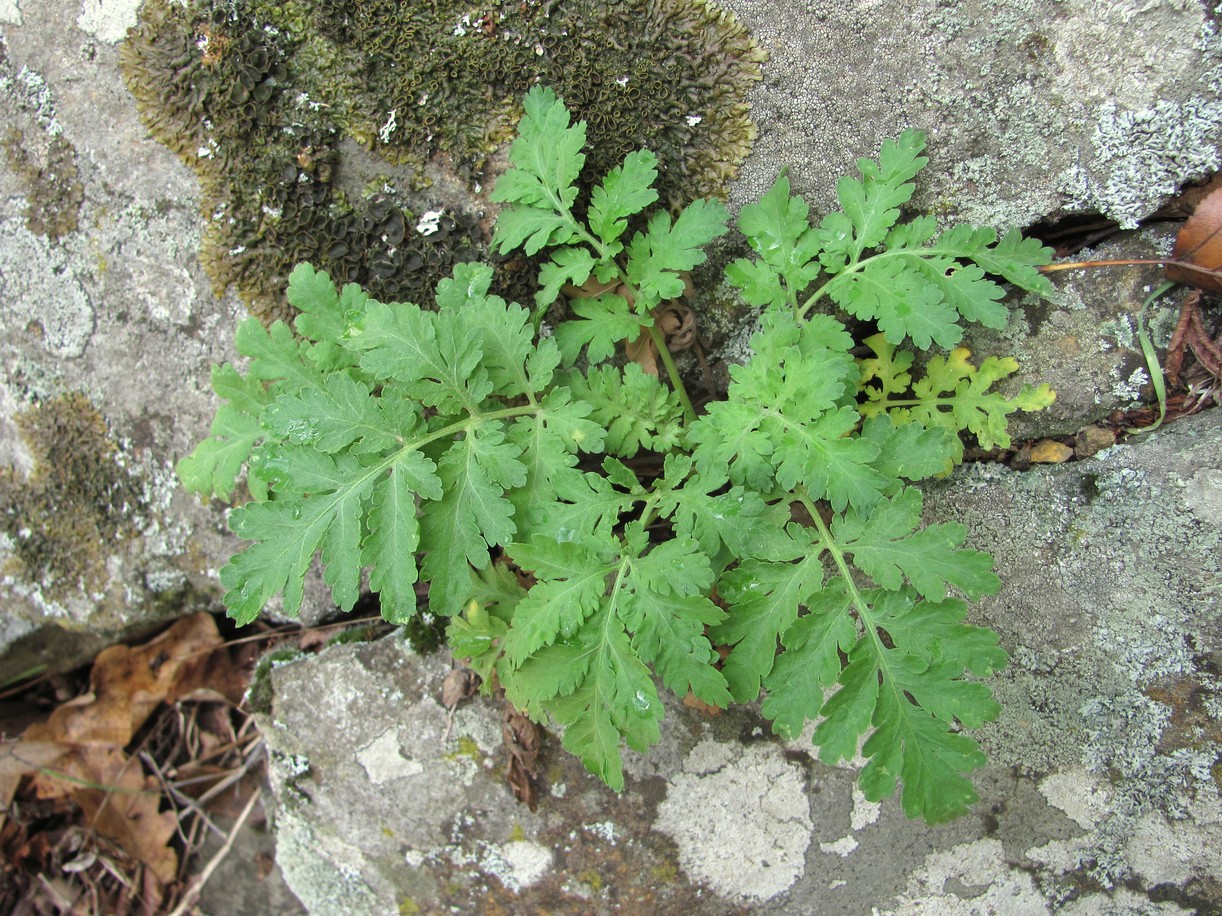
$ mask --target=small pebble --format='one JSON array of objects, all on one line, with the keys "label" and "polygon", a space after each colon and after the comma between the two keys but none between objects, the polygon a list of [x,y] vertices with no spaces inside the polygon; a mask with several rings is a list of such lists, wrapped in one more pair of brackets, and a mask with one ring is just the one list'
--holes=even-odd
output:
[{"label": "small pebble", "polygon": [[1033,463],[1062,463],[1074,454],[1073,450],[1061,442],[1049,439],[1044,439],[1032,446],[1029,460]]},{"label": "small pebble", "polygon": [[1105,427],[1091,425],[1085,427],[1077,433],[1074,454],[1076,458],[1081,459],[1090,457],[1102,450],[1115,444],[1116,439],[1115,434],[1112,430]]}]

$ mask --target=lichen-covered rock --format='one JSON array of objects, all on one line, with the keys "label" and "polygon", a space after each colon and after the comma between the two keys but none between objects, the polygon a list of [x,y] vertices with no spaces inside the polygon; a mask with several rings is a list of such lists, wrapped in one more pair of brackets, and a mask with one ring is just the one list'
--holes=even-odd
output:
[{"label": "lichen-covered rock", "polygon": [[212,578],[220,537],[219,518],[179,493],[171,466],[208,408],[187,378],[196,378],[222,352],[225,338],[212,332],[235,311],[195,300],[204,276],[192,259],[198,240],[190,178],[144,140],[118,76],[113,50],[76,29],[68,3],[20,26],[6,25],[0,45],[0,123],[4,123],[0,177],[0,420],[0,652],[0,681],[41,665],[62,669],[86,661],[103,645],[214,601]]},{"label": "lichen-covered rock", "polygon": [[1002,717],[979,732],[992,764],[976,779],[982,800],[969,817],[934,828],[904,819],[894,798],[871,804],[857,791],[851,771],[818,764],[807,741],[782,742],[747,708],[710,717],[670,700],[661,743],[647,758],[629,753],[626,790],[618,796],[588,775],[553,739],[544,743],[538,811],[517,804],[504,784],[499,708],[482,697],[460,706],[450,721],[440,699],[448,660],[415,656],[397,636],[272,668],[268,710],[262,718],[271,755],[281,862],[289,882],[311,912],[528,912],[991,913],[1213,912],[1222,904],[1216,864],[1222,854],[1222,808],[1217,762],[1222,751],[1222,622],[1216,594],[1222,568],[1222,425],[1207,414],[1080,462],[1024,472],[976,465],[926,489],[931,518],[966,522],[972,546],[993,551],[1004,588],[975,607],[972,617],[999,630],[1014,662],[991,681],[1003,704]]},{"label": "lichen-covered rock", "polygon": [[[667,794],[665,770],[679,770],[682,750],[698,732],[719,733],[725,743],[745,721],[736,715],[707,728],[696,721],[679,722],[660,758],[639,765],[631,790],[617,797],[582,769],[580,762],[552,745],[540,760],[544,792],[536,812],[516,802],[505,784],[501,710],[483,697],[459,707],[451,718],[441,703],[442,680],[450,668],[446,659],[417,657],[398,635],[370,644],[331,647],[320,656],[275,666],[270,670],[271,708],[260,719],[270,753],[279,861],[289,884],[313,914],[476,911],[504,908],[521,912],[644,912],[725,913],[727,901],[712,898],[683,875],[680,850],[667,832],[652,829],[657,807]],[[774,799],[778,817],[759,823],[748,847],[758,867],[778,837],[792,852],[775,863],[776,878],[726,877],[726,887],[742,891],[744,902],[793,883],[800,872],[807,831],[785,808],[805,804],[804,772],[773,747],[756,760],[721,761],[714,769],[739,770],[738,784],[753,783],[757,799]],[[703,827],[686,812],[674,812],[670,820],[690,851]]]},{"label": "lichen-covered rock", "polygon": [[1070,839],[1032,843],[1025,855],[1047,873],[1046,886],[1062,890],[1085,883],[1108,889],[1136,880],[1146,887],[1174,885],[1178,891],[1163,898],[1210,910],[1222,904],[1216,864],[1222,843],[1222,681],[1218,676],[1222,654],[1222,512],[1222,422],[1213,410],[1071,464],[1020,473],[989,465],[970,466],[944,484],[927,487],[927,512],[967,523],[971,545],[995,553],[1004,590],[980,603],[979,614],[999,631],[1014,660],[992,683],[1006,714],[980,732],[982,745],[995,763],[1036,781],[1043,795],[1082,828]]},{"label": "lichen-covered rock", "polygon": [[754,153],[733,188],[730,201],[741,206],[759,196],[783,167],[817,213],[834,205],[834,183],[861,156],[872,156],[880,142],[911,126],[928,131],[934,168],[926,172],[912,205],[951,219],[998,226],[1024,225],[1074,212],[1102,212],[1129,228],[1158,208],[1179,186],[1219,168],[1222,143],[1222,39],[1213,5],[1191,1],[1098,3],[1092,0],[907,0],[900,2],[821,0],[796,6],[788,0],[723,0],[769,53],[763,79],[748,96],[759,133]]}]

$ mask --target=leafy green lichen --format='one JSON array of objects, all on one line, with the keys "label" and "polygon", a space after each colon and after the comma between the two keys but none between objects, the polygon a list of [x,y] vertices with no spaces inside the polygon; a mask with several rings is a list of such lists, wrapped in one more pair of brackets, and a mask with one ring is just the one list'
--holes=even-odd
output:
[{"label": "leafy green lichen", "polygon": [[9,166],[26,187],[27,206],[25,214],[27,229],[54,242],[77,229],[80,209],[84,199],[84,190],[77,165],[75,148],[60,134],[48,137],[45,152],[31,152],[24,131],[10,127],[0,139]]},{"label": "leafy green lichen", "polygon": [[37,585],[45,596],[53,600],[98,589],[109,579],[104,564],[116,545],[138,534],[134,519],[145,504],[140,484],[122,465],[119,449],[109,434],[103,417],[83,393],[69,392],[37,404],[17,414],[15,421],[33,457],[33,468],[28,476],[13,468],[0,467],[0,527],[10,547],[5,571]]},{"label": "leafy green lichen", "polygon": [[[291,266],[307,260],[340,282],[356,281],[382,301],[421,300],[455,263],[484,255],[486,238],[476,191],[518,115],[517,98],[539,79],[559,87],[590,123],[588,176],[604,174],[627,151],[648,145],[672,165],[660,182],[664,198],[679,203],[722,189],[746,154],[755,133],[745,106],[746,89],[758,76],[762,54],[734,19],[699,0],[631,0],[610,4],[596,0],[498,1],[476,8],[454,0],[425,4],[383,0],[196,0],[183,4],[151,0],[121,53],[124,74],[151,132],[194,169],[202,181],[207,229],[202,257],[218,288],[233,284],[261,317],[287,317],[282,290]],[[509,266],[498,273],[498,288],[512,289],[526,281]]]}]

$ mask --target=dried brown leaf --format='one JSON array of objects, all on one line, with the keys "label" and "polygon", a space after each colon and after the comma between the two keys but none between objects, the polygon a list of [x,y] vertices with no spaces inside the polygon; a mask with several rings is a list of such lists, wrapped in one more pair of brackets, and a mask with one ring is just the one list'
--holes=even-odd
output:
[{"label": "dried brown leaf", "polygon": [[91,675],[92,692],[55,708],[46,721],[29,726],[19,740],[0,744],[0,803],[6,811],[22,779],[28,777],[35,796],[42,799],[70,798],[84,813],[87,825],[144,866],[144,899],[159,899],[165,886],[175,879],[178,856],[167,844],[177,829],[177,817],[171,812],[160,812],[161,794],[156,783],[147,779],[140,764],[123,751],[157,706],[202,691],[214,691],[219,683],[227,694],[238,688],[237,676],[224,653],[215,653],[222,640],[210,615],[199,614],[178,621],[164,633],[140,647],[113,646],[98,654]]},{"label": "dried brown leaf", "polygon": [[1166,273],[1170,280],[1213,292],[1222,293],[1222,188],[1216,188],[1201,200],[1192,216],[1185,222],[1178,235],[1172,258],[1182,263],[1166,265]]},{"label": "dried brown leaf", "polygon": [[643,329],[635,340],[625,342],[625,352],[628,359],[638,364],[646,375],[659,376],[657,363],[658,353],[651,335],[647,329]]},{"label": "dried brown leaf", "polygon": [[541,745],[541,734],[537,725],[507,702],[503,711],[502,728],[503,742],[511,757],[506,778],[516,798],[527,805],[532,812],[537,809],[537,794],[535,784],[538,774],[537,759]]},{"label": "dried brown leaf", "polygon": [[480,683],[480,678],[473,670],[464,667],[452,669],[443,681],[442,694],[443,705],[447,708],[453,708],[461,701],[470,697],[478,690]]},{"label": "dried brown leaf", "polygon": [[133,647],[118,645],[103,650],[96,658],[91,676],[92,693],[64,704],[53,712],[46,723],[38,723],[27,730],[23,738],[32,741],[49,741],[67,745],[125,746],[160,703],[174,701],[208,685],[209,652],[222,644],[214,620],[208,614],[198,614],[178,621],[168,630],[143,646]]},{"label": "dried brown leaf", "polygon": [[694,709],[708,716],[718,716],[723,711],[721,707],[709,704],[701,700],[690,692],[683,698],[683,705],[688,708]]}]

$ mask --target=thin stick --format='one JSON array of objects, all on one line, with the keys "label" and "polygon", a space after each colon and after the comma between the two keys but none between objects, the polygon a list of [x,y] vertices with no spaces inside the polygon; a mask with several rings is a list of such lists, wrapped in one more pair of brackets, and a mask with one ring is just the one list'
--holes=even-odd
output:
[{"label": "thin stick", "polygon": [[182,899],[169,916],[182,916],[195,901],[203,887],[209,879],[211,875],[230,851],[238,833],[261,796],[261,789],[256,789],[234,825],[221,849],[217,852],[184,895]]},{"label": "thin stick", "polygon": [[1176,261],[1167,259],[1108,259],[1106,260],[1096,260],[1069,262],[1046,265],[1036,268],[1042,273],[1047,273],[1064,270],[1111,266],[1150,265],[1180,264]]},{"label": "thin stick", "polygon": [[1158,265],[1166,267],[1176,267],[1183,271],[1200,274],[1213,278],[1216,282],[1222,272],[1221,268],[1210,268],[1186,261],[1173,258],[1155,259],[1110,259],[1069,262],[1045,265],[1036,269],[1045,274],[1058,271],[1113,266],[1148,265]]}]

